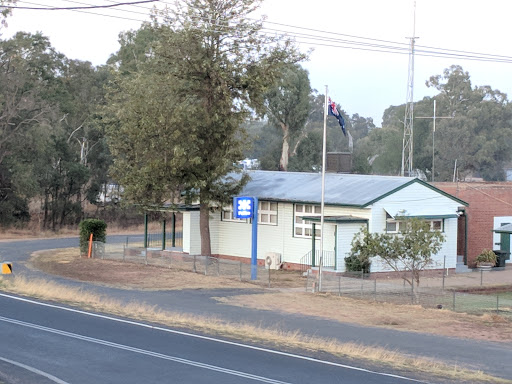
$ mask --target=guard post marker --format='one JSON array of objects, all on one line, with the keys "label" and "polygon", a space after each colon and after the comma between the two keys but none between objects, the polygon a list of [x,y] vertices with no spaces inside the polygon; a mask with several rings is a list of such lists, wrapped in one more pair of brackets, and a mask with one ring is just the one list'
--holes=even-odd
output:
[{"label": "guard post marker", "polygon": [[88,257],[89,258],[91,258],[92,250],[93,239],[93,235],[91,232],[89,239]]},{"label": "guard post marker", "polygon": [[12,274],[12,263],[10,262],[3,262],[1,266],[1,273],[4,274]]}]

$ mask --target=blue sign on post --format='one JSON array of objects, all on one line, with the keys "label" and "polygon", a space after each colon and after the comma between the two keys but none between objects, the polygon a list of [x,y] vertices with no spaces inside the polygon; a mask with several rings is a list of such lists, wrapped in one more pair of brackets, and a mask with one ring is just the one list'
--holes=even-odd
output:
[{"label": "blue sign on post", "polygon": [[234,199],[233,216],[236,218],[246,218],[252,219],[252,234],[251,257],[251,280],[257,280],[257,229],[258,213],[257,215],[258,200],[257,198],[249,197],[235,197]]},{"label": "blue sign on post", "polygon": [[240,219],[247,218],[252,219],[254,210],[254,201],[252,197],[234,197],[234,217]]}]

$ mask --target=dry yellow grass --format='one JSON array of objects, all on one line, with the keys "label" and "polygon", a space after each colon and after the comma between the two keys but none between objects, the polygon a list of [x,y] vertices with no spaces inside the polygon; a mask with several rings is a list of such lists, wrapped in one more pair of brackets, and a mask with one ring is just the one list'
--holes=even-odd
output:
[{"label": "dry yellow grass", "polygon": [[209,318],[162,311],[154,307],[139,303],[131,303],[127,304],[105,297],[89,293],[77,288],[72,288],[43,280],[33,280],[29,281],[23,278],[11,276],[7,278],[0,276],[0,290],[37,298],[65,303],[101,312],[174,327],[182,327],[211,334],[283,348],[329,353],[335,356],[367,361],[374,364],[385,365],[407,372],[423,373],[432,376],[454,380],[484,383],[512,383],[512,381],[494,377],[481,372],[457,366],[453,366],[422,358],[415,358],[381,348],[346,343],[314,337],[305,336],[297,332],[286,332],[281,330],[256,327],[249,324],[233,324],[213,318]]}]

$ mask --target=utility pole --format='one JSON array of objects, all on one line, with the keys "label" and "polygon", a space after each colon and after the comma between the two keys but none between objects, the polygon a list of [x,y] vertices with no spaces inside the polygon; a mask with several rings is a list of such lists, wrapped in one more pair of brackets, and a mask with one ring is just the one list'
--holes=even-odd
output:
[{"label": "utility pole", "polygon": [[416,2],[415,0],[414,7],[413,36],[409,38],[410,40],[409,62],[408,73],[407,99],[406,103],[404,123],[404,130],[402,154],[401,176],[411,176],[413,168],[413,120],[414,100],[413,96],[414,84],[414,57],[415,41],[418,37],[415,37],[415,24]]},{"label": "utility pole", "polygon": [[450,119],[453,117],[436,116],[436,101],[434,98],[433,109],[433,116],[431,117],[417,117],[415,118],[422,119],[432,119],[433,121],[432,145],[432,166],[431,171],[432,173],[431,178],[431,182],[434,182],[435,168],[435,139],[436,123],[436,119]]}]

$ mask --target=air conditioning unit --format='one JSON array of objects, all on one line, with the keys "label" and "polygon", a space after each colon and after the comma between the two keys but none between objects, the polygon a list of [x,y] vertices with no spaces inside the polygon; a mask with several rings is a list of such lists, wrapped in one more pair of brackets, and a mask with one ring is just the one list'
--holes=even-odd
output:
[{"label": "air conditioning unit", "polygon": [[266,269],[280,269],[281,265],[281,255],[280,253],[272,252],[267,252],[266,254],[265,261],[265,265]]}]

